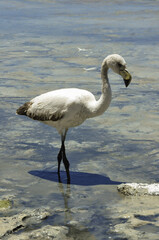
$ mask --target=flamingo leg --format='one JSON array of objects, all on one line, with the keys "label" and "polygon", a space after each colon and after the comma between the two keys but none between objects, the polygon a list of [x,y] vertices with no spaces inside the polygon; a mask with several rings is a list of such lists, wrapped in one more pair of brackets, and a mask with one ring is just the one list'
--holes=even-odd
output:
[{"label": "flamingo leg", "polygon": [[70,184],[70,178],[69,167],[70,165],[68,160],[66,156],[65,147],[64,142],[62,142],[62,147],[63,151],[62,149],[63,153],[63,161],[65,168],[67,176],[67,183]]},{"label": "flamingo leg", "polygon": [[66,128],[64,132],[61,136],[61,147],[57,157],[58,161],[58,172],[59,182],[61,182],[60,173],[60,168],[62,158],[63,160],[63,161],[65,168],[67,176],[67,183],[70,184],[70,180],[69,165],[70,165],[68,160],[66,156],[65,145],[64,143],[65,141],[67,130]]},{"label": "flamingo leg", "polygon": [[63,157],[62,148],[62,144],[61,147],[57,157],[58,161],[58,174],[60,174],[60,167],[61,161]]}]

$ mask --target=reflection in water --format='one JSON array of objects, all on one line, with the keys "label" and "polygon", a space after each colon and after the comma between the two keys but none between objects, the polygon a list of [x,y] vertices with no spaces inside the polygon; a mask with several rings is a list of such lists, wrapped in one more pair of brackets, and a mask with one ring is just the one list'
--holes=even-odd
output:
[{"label": "reflection in water", "polygon": [[65,189],[65,187],[64,184],[61,182],[59,182],[58,187],[64,201],[64,212],[65,214],[64,223],[69,229],[68,237],[69,237],[72,239],[85,240],[83,239],[92,240],[96,240],[96,239],[89,231],[86,227],[75,221],[73,221],[73,216],[71,212],[71,208],[69,208],[69,202],[71,191],[71,189],[70,184],[67,184]]},{"label": "reflection in water", "polygon": [[58,186],[59,190],[60,191],[62,196],[64,200],[65,214],[65,220],[64,222],[65,224],[72,220],[71,212],[69,207],[68,205],[68,201],[70,197],[71,190],[70,188],[70,184],[68,184],[66,185],[66,189],[65,191],[64,186],[62,182],[59,182]]}]

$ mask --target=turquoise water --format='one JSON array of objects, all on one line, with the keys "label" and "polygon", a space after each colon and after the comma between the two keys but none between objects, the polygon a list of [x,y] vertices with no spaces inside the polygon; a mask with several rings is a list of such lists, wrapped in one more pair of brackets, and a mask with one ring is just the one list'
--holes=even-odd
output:
[{"label": "turquoise water", "polygon": [[[125,236],[113,231],[116,224],[123,222],[118,211],[129,211],[124,203],[125,199],[116,191],[116,185],[122,182],[142,182],[151,183],[159,181],[158,173],[159,159],[159,123],[158,104],[159,92],[158,67],[159,63],[159,26],[159,1],[99,1],[95,0],[75,1],[41,1],[7,0],[0,3],[0,19],[1,23],[0,40],[1,70],[0,87],[1,108],[0,112],[1,128],[1,149],[0,156],[1,166],[0,171],[1,195],[12,195],[17,207],[13,207],[8,214],[16,213],[28,207],[37,208],[45,205],[59,212],[49,220],[53,224],[68,225],[72,221],[76,222],[74,228],[78,230],[81,237],[90,235],[90,239],[121,239]],[[112,102],[107,112],[101,116],[87,121],[82,125],[69,131],[66,144],[67,154],[70,161],[70,166],[72,181],[70,187],[58,183],[56,174],[57,164],[56,158],[60,144],[60,138],[55,129],[15,114],[18,107],[35,96],[44,92],[64,87],[77,87],[89,90],[99,99],[101,86],[100,73],[100,67],[104,58],[111,53],[121,54],[127,62],[127,67],[133,78],[130,86],[126,90],[121,78],[110,71],[109,76],[113,94]],[[156,227],[150,229],[153,233],[157,238]],[[65,216],[65,208],[69,209],[69,216]],[[65,173],[61,173],[65,184]],[[126,205],[131,207],[129,200]],[[146,205],[146,209],[150,207]]]}]

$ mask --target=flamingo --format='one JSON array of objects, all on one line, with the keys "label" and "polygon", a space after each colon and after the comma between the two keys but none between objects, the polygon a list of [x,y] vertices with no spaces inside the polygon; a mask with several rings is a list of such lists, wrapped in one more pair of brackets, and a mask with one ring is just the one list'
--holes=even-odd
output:
[{"label": "flamingo", "polygon": [[82,89],[74,88],[68,88],[51,91],[40,95],[34,98],[17,109],[16,113],[20,115],[25,115],[34,120],[37,120],[55,128],[61,136],[61,147],[57,156],[58,164],[58,175],[60,180],[60,165],[62,159],[66,171],[67,177],[67,182],[70,183],[69,162],[66,156],[65,145],[65,141],[67,132],[69,128],[78,126],[83,123],[86,119],[95,117],[100,115],[104,113],[109,106],[111,101],[111,89],[108,77],[108,68],[112,69],[116,73],[122,76],[122,77],[127,88],[131,81],[131,76],[126,67],[126,63],[123,57],[117,54],[108,55],[103,61],[101,68],[102,90],[99,100],[96,100],[94,95],[90,92],[86,90]]}]

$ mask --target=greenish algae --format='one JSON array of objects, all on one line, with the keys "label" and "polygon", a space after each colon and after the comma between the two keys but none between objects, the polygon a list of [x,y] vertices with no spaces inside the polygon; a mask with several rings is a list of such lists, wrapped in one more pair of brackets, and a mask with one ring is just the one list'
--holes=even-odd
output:
[{"label": "greenish algae", "polygon": [[12,206],[12,202],[11,201],[7,199],[2,199],[4,200],[0,200],[0,209],[7,209],[11,207]]}]

